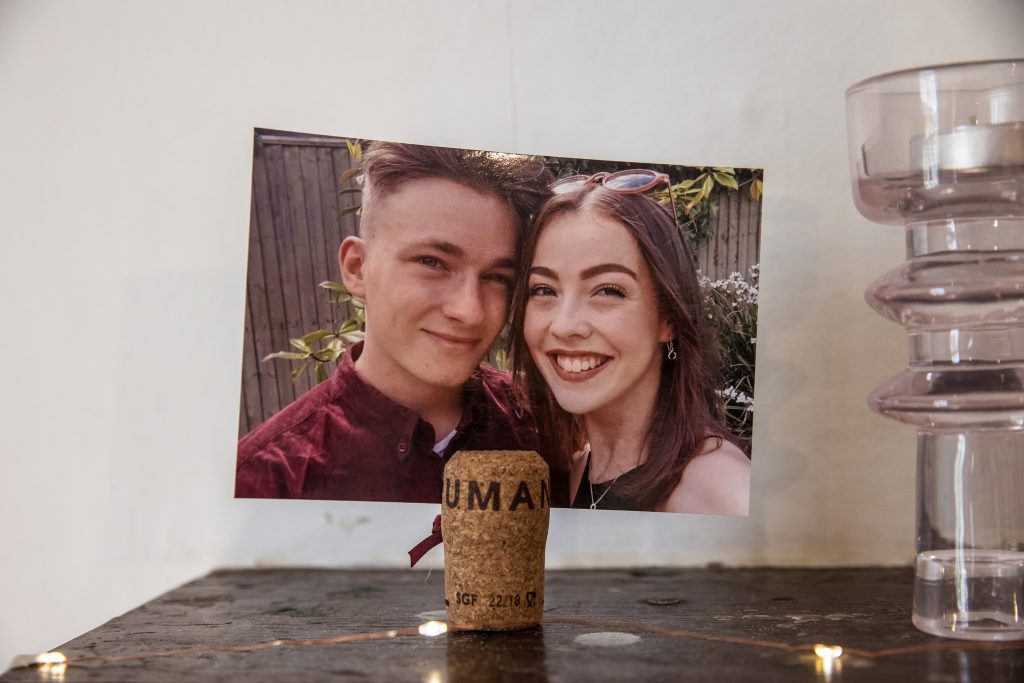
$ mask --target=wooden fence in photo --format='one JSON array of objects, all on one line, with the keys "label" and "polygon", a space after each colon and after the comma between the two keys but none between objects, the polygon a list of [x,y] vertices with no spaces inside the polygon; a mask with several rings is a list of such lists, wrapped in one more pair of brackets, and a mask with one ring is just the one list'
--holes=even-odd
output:
[{"label": "wooden fence in photo", "polygon": [[761,202],[752,200],[744,186],[740,191],[721,192],[717,195],[718,213],[712,220],[715,235],[706,243],[701,245],[695,254],[698,269],[711,280],[724,279],[735,271],[750,281],[750,267],[759,263],[760,228],[761,224]]},{"label": "wooden fence in photo", "polygon": [[342,240],[356,231],[357,219],[353,213],[339,219],[339,212],[353,202],[352,195],[339,195],[339,177],[353,166],[344,139],[257,132],[254,154],[239,432],[242,436],[313,386],[311,372],[293,380],[291,374],[292,364],[283,360],[261,361],[272,352],[290,350],[289,340],[332,323],[332,314],[343,320],[348,314],[330,304],[326,291],[317,285],[326,280],[341,280],[336,258]]},{"label": "wooden fence in photo", "polygon": [[[290,374],[296,364],[281,360],[262,361],[270,353],[290,350],[289,340],[319,329],[329,329],[335,320],[342,321],[350,314],[345,307],[333,306],[320,282],[340,279],[337,255],[341,241],[356,231],[358,218],[353,213],[339,218],[340,211],[358,202],[358,194],[340,194],[340,176],[353,167],[344,138],[283,133],[276,131],[256,131],[254,154],[239,428],[239,436],[244,435],[311,388],[314,382],[312,371],[293,379]],[[713,279],[725,278],[734,271],[745,275],[758,258],[760,203],[751,201],[746,191],[721,193],[714,237],[695,254],[700,270]]]}]

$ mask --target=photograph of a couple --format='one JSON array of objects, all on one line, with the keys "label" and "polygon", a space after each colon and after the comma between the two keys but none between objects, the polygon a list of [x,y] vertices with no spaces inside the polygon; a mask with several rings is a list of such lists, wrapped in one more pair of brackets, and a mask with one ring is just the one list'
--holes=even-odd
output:
[{"label": "photograph of a couple", "polygon": [[549,463],[552,503],[554,507],[746,515],[749,501],[762,173],[759,169],[673,166],[527,155],[303,134],[256,129],[243,367],[235,497],[441,503],[443,465],[458,450],[535,450]]}]

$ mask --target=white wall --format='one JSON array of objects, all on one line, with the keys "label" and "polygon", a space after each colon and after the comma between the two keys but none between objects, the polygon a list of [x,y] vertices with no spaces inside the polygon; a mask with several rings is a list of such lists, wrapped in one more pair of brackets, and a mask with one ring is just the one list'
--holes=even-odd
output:
[{"label": "white wall", "polygon": [[[905,564],[913,553],[913,430],[871,415],[864,405],[867,391],[906,365],[904,334],[862,303],[863,287],[902,259],[902,231],[870,224],[856,214],[849,194],[843,90],[853,82],[885,71],[940,62],[1022,56],[1023,4],[1000,0],[725,3],[659,1],[485,2],[49,2],[0,2],[0,356],[2,440],[0,455],[0,668],[16,653],[45,650],[216,566],[288,564],[403,566],[408,548],[429,530],[433,507],[338,503],[234,501],[232,493],[249,203],[252,127],[561,155],[765,167],[764,243],[753,495],[750,519],[681,516],[553,514],[548,554],[550,566],[670,564]],[[437,549],[424,562],[441,566]]]}]

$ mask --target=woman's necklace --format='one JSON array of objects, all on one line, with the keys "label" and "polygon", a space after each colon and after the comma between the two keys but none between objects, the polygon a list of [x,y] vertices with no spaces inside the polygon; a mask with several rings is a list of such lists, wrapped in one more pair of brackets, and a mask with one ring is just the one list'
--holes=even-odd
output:
[{"label": "woman's necklace", "polygon": [[607,486],[607,487],[595,501],[594,497],[593,484],[590,480],[588,475],[588,485],[589,483],[591,501],[590,508],[592,510],[597,509],[598,505],[611,489],[614,484],[621,475],[616,476]]},{"label": "woman's necklace", "polygon": [[589,462],[591,458],[592,452],[588,447],[587,457],[588,457],[587,477],[590,493],[591,502],[590,507],[591,510],[597,509],[598,505],[605,496],[606,496],[618,479],[623,473],[621,472],[609,483],[599,497],[595,501],[594,497],[593,482],[591,481],[590,474]]}]

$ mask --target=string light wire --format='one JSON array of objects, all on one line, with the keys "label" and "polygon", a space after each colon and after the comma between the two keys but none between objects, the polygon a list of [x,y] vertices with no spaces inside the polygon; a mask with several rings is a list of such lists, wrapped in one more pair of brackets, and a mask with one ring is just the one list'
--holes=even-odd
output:
[{"label": "string light wire", "polygon": [[[874,659],[892,656],[923,653],[941,650],[999,650],[1024,649],[1024,642],[941,641],[874,650],[823,644],[794,644],[736,636],[718,635],[688,630],[672,629],[640,623],[556,617],[545,617],[543,624],[577,625],[595,628],[618,628],[674,638],[681,638],[773,649],[796,653],[814,653],[818,664],[831,668],[839,658],[847,655]],[[61,677],[68,665],[114,663],[215,652],[230,653],[250,652],[280,647],[313,647],[421,636],[434,637],[444,634],[448,629],[444,622],[432,620],[413,628],[405,628],[311,639],[281,639],[258,643],[229,646],[202,644],[178,649],[125,655],[86,655],[69,658],[59,651],[16,657],[10,669],[38,667],[41,672],[56,674]]]}]

